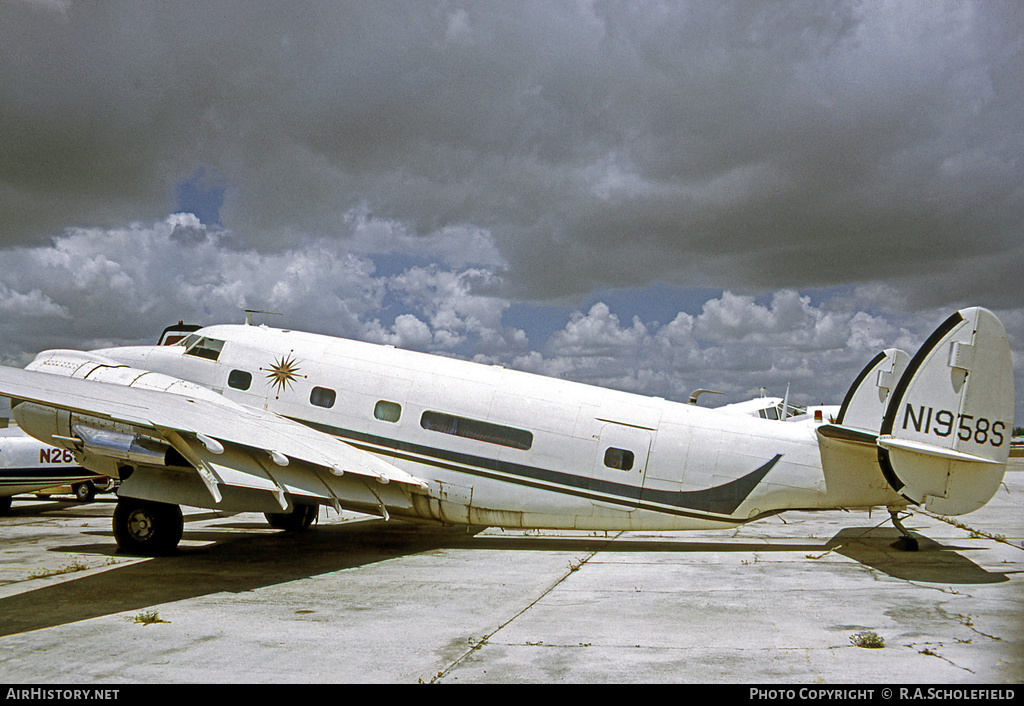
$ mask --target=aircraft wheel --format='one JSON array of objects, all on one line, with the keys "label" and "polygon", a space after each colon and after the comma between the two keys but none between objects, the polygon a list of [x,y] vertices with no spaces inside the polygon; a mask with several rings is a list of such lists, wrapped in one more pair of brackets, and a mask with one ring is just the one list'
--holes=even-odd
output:
[{"label": "aircraft wheel", "polygon": [[155,556],[170,553],[175,549],[182,536],[183,530],[183,518],[180,506],[131,498],[120,498],[113,513],[113,531],[119,547],[128,553],[149,556]]},{"label": "aircraft wheel", "polygon": [[891,546],[901,551],[907,551],[914,552],[919,550],[919,543],[917,539],[908,535],[902,535],[895,541],[891,543]]},{"label": "aircraft wheel", "polygon": [[73,490],[77,500],[81,502],[90,502],[95,498],[96,490],[94,485],[90,481],[86,481],[73,486]]},{"label": "aircraft wheel", "polygon": [[11,496],[6,496],[4,497],[0,497],[0,515],[5,514],[10,510],[12,504],[12,500]]},{"label": "aircraft wheel", "polygon": [[299,531],[307,529],[318,519],[319,507],[315,505],[306,505],[296,504],[293,510],[289,513],[265,513],[265,517],[272,528],[290,531]]}]

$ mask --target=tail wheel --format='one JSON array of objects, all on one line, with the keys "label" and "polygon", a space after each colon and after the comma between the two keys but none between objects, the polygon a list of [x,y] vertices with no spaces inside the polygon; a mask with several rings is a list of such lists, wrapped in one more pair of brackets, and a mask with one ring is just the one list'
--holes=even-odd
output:
[{"label": "tail wheel", "polygon": [[119,547],[128,553],[149,556],[155,556],[170,553],[175,549],[182,536],[183,530],[183,517],[180,507],[176,505],[129,498],[120,498],[117,504],[113,516],[113,531]]},{"label": "tail wheel", "polygon": [[319,507],[314,505],[308,505],[296,504],[290,513],[265,513],[265,517],[272,528],[290,531],[299,531],[307,529],[318,519]]}]

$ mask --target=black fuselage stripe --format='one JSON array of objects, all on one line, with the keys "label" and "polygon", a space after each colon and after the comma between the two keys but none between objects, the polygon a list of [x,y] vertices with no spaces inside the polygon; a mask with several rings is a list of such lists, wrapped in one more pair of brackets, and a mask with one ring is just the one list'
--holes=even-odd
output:
[{"label": "black fuselage stripe", "polygon": [[320,423],[292,418],[310,427],[343,439],[362,450],[416,463],[575,496],[597,501],[688,517],[734,522],[744,521],[705,513],[731,515],[782,456],[777,455],[750,474],[722,485],[698,491],[660,491],[583,476],[462,453],[344,429]]}]

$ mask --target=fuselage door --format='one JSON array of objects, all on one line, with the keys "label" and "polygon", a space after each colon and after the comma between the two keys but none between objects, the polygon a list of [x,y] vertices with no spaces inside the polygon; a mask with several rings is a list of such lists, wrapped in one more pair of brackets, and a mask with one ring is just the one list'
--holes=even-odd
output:
[{"label": "fuselage door", "polygon": [[612,423],[607,423],[602,427],[590,481],[591,499],[596,505],[628,511],[637,508],[645,477],[652,439],[652,432],[641,428]]}]

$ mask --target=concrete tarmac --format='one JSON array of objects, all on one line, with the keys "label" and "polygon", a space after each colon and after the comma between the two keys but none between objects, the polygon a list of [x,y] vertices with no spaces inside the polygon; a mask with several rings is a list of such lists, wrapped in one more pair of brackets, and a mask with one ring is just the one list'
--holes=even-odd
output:
[{"label": "concrete tarmac", "polygon": [[920,552],[904,552],[889,546],[898,535],[883,512],[790,513],[727,531],[591,533],[486,530],[475,535],[321,510],[319,525],[307,533],[289,534],[269,529],[260,514],[228,515],[187,507],[184,539],[176,556],[141,560],[118,553],[109,527],[114,498],[102,495],[92,504],[18,497],[0,524],[0,684],[555,682],[822,684],[1019,684],[1024,677],[1024,472],[1010,472],[992,503],[952,522],[917,511],[903,523],[920,539]]}]

